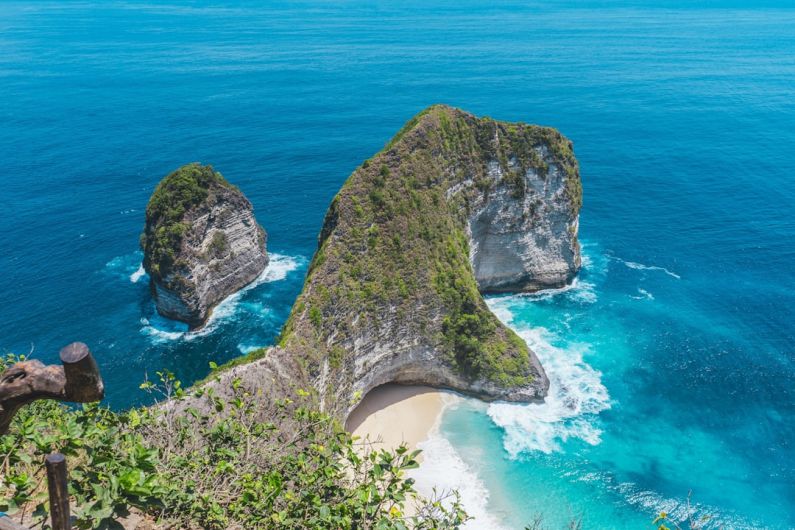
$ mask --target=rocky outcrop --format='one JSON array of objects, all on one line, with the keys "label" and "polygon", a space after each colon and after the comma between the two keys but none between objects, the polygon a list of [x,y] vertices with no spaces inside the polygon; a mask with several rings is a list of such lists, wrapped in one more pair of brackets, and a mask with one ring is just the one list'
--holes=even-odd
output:
[{"label": "rocky outcrop", "polygon": [[[468,220],[471,259],[476,279],[482,292],[519,292],[562,287],[571,282],[581,266],[580,250],[577,238],[579,204],[571,199],[568,188],[571,180],[578,180],[578,176],[569,174],[558,162],[555,156],[543,143],[534,147],[534,154],[541,163],[528,167],[519,166],[516,157],[508,158],[508,168],[503,168],[498,161],[489,161],[486,175],[492,192],[478,197],[472,207]],[[523,188],[518,193],[512,180],[506,178],[505,170],[521,174]]]},{"label": "rocky outcrop", "polygon": [[165,317],[188,323],[191,329],[197,329],[205,324],[214,306],[258,277],[267,266],[266,233],[254,218],[252,205],[241,192],[210,167],[194,163],[180,168],[163,179],[154,192],[147,207],[145,228],[141,241],[144,252],[144,267],[150,276],[151,286],[158,312]]},{"label": "rocky outcrop", "polygon": [[345,418],[359,398],[378,385],[393,382],[448,388],[489,400],[530,401],[543,399],[550,383],[532,350],[490,312],[481,295],[482,291],[529,290],[562,285],[574,277],[581,263],[576,235],[581,196],[579,173],[570,142],[554,129],[481,118],[451,107],[433,106],[411,120],[382,151],[353,171],[328,210],[302,293],[297,300],[276,347],[254,353],[250,362],[218,376],[220,390],[236,379],[255,386],[268,386],[271,395],[292,385],[316,390],[321,405]]}]

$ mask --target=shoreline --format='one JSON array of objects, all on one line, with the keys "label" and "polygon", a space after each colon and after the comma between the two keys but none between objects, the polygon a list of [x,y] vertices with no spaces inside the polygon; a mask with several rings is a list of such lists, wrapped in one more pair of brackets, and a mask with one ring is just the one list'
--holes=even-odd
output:
[{"label": "shoreline", "polygon": [[[419,498],[435,499],[449,506],[450,499],[445,496],[454,490],[459,492],[461,503],[473,519],[464,524],[462,528],[487,528],[491,530],[501,530],[505,528],[500,520],[489,512],[488,503],[490,493],[478,476],[461,458],[449,441],[438,434],[444,410],[465,398],[453,392],[426,386],[407,386],[390,383],[376,388],[366,395],[349,417],[345,424],[346,430],[359,437],[362,452],[383,449],[393,450],[405,442],[409,450],[422,449],[417,458],[420,468],[410,470],[409,475],[415,482],[415,488]],[[405,515],[415,515],[417,507],[411,502],[405,506]]]},{"label": "shoreline", "polygon": [[[444,410],[455,398],[452,393],[427,386],[402,385],[390,383],[378,387],[370,391],[350,414],[344,426],[352,435],[360,437],[360,442],[372,449],[386,449],[393,450],[404,443],[412,450],[418,449],[419,445],[429,439],[438,428]],[[418,457],[418,461],[422,461],[422,452]]]}]

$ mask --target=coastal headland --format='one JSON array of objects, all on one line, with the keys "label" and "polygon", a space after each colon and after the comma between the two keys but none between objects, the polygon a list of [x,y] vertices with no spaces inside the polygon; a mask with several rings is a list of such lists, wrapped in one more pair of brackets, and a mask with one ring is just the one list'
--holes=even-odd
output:
[{"label": "coastal headland", "polygon": [[344,420],[368,392],[387,383],[445,388],[486,400],[533,402],[544,398],[549,383],[541,364],[521,338],[495,318],[480,293],[534,290],[564,286],[574,278],[581,264],[577,232],[582,196],[578,165],[570,141],[552,128],[480,118],[450,106],[434,105],[411,119],[384,148],[354,171],[329,206],[302,292],[294,305],[276,346],[256,351],[213,375],[208,384],[220,394],[236,379],[253,388],[265,388],[264,397],[287,395],[297,389],[314,394],[320,407]]}]

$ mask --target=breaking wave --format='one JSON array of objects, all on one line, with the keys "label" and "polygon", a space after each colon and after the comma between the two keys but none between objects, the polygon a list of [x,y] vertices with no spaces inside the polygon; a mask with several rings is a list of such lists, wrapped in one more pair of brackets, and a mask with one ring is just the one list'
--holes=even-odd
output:
[{"label": "breaking wave", "polygon": [[[592,445],[600,443],[601,431],[597,425],[597,413],[610,408],[610,398],[607,390],[601,381],[601,373],[584,362],[583,355],[587,350],[587,345],[580,344],[554,345],[561,343],[561,338],[543,327],[524,329],[512,326],[536,354],[544,367],[550,380],[549,392],[544,402],[528,404],[496,403],[489,406],[488,413],[493,422],[504,430],[504,446],[507,452],[514,457],[524,451],[538,451],[550,453],[560,450],[560,444],[572,438],[578,438]],[[490,300],[489,305],[497,316],[507,325],[512,325],[513,314],[508,306],[511,296],[500,300]]]},{"label": "breaking wave", "polygon": [[146,273],[144,269],[143,264],[141,264],[136,271],[131,274],[130,277],[130,281],[133,283],[137,283],[142,277],[146,275]]},{"label": "breaking wave", "polygon": [[[408,475],[415,480],[416,490],[424,497],[430,499],[444,497],[452,491],[458,491],[460,500],[466,511],[473,519],[462,526],[462,528],[472,530],[506,530],[496,517],[488,511],[489,491],[476,472],[467,465],[450,442],[439,433],[439,420],[427,440],[418,444],[418,448],[423,450],[423,462],[419,468],[409,471]],[[444,409],[459,403],[462,398],[447,393],[444,397]],[[449,507],[449,498],[442,502]]]},{"label": "breaking wave", "polygon": [[[284,280],[288,274],[302,267],[306,262],[305,258],[299,256],[295,257],[272,253],[268,265],[258,278],[242,289],[229,296],[216,306],[206,324],[202,329],[192,332],[187,331],[185,325],[156,316],[149,319],[141,318],[141,333],[148,336],[156,343],[160,343],[177,340],[184,340],[189,341],[212,333],[223,322],[234,316],[238,310],[243,294],[263,284]],[[267,313],[268,308],[258,303],[252,305],[259,308],[260,312]]]},{"label": "breaking wave", "polygon": [[[175,327],[181,323],[172,323],[156,314],[151,320],[144,317],[140,319],[141,326],[140,330],[142,334],[148,336],[153,343],[160,344],[181,339],[192,340],[196,334],[185,331],[176,331],[163,328],[172,326]],[[179,327],[187,328],[186,324]]]}]

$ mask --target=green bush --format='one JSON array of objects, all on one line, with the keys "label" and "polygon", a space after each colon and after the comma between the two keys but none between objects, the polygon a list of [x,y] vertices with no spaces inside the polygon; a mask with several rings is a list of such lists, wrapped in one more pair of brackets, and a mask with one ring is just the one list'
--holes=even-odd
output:
[{"label": "green bush", "polygon": [[229,247],[228,242],[226,235],[223,231],[216,231],[213,235],[212,239],[209,246],[208,251],[211,256],[218,257],[223,256],[223,255]]},{"label": "green bush", "polygon": [[[459,527],[467,518],[454,493],[448,500],[419,498],[405,472],[417,466],[417,451],[410,452],[404,445],[393,452],[366,450],[331,417],[314,409],[308,393],[299,391],[296,400],[282,399],[264,418],[256,389],[247,389],[237,379],[225,398],[197,391],[201,408],[186,408],[180,404],[186,393],[170,372],[162,372],[158,386],[147,382],[141,387],[170,399],[168,404],[116,413],[95,404],[74,409],[52,401],[39,401],[21,410],[7,435],[0,437],[0,457],[6,465],[0,479],[1,510],[9,512],[28,525],[44,525],[49,512],[42,459],[52,451],[66,453],[70,470],[69,487],[78,529],[118,528],[118,520],[136,509],[163,528],[200,528],[218,530],[230,528],[395,529],[450,529]],[[406,515],[409,505],[414,504],[414,515]]]},{"label": "green bush", "polygon": [[316,328],[320,328],[322,321],[322,314],[319,308],[315,306],[310,308],[309,314],[310,320]]}]

